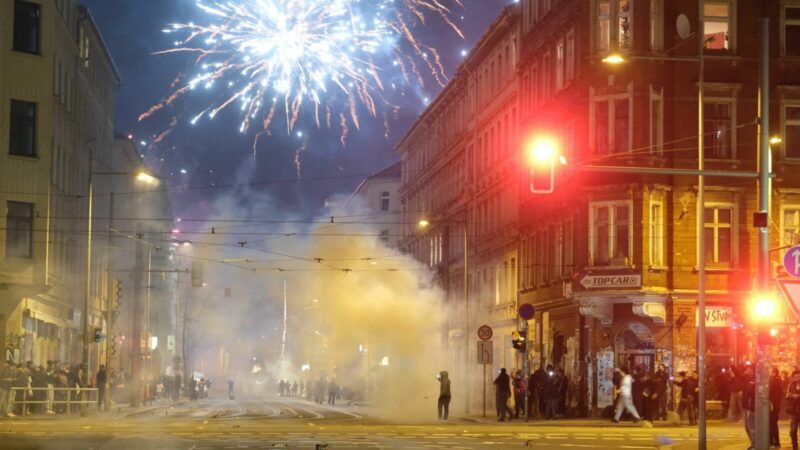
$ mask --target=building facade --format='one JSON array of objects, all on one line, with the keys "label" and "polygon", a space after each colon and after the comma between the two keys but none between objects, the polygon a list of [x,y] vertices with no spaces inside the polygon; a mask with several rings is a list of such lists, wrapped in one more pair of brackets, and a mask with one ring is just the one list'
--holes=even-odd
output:
[{"label": "building facade", "polygon": [[[568,168],[578,166],[697,168],[699,66],[697,62],[697,0],[590,0],[524,0],[502,12],[438,98],[428,107],[397,149],[403,159],[404,223],[416,223],[412,216],[429,213],[437,227],[407,239],[405,248],[422,261],[430,261],[431,249],[443,259],[433,259],[450,306],[465,298],[470,306],[465,344],[473,343],[477,326],[486,323],[495,327],[495,367],[522,367],[521,355],[511,351],[510,330],[517,329],[516,306],[530,302],[537,312],[529,324],[530,365],[552,364],[564,370],[570,382],[568,406],[579,415],[593,413],[612,403],[612,369],[624,365],[651,370],[662,362],[674,372],[696,369],[697,242],[697,177],[613,174]],[[791,1],[768,2],[764,10],[759,2],[704,1],[704,160],[707,169],[746,171],[757,170],[759,16],[770,17],[770,132],[784,141],[774,147],[770,232],[773,266],[779,265],[780,249],[798,242],[800,217],[800,153],[798,94],[800,5]],[[706,282],[709,374],[715,377],[722,366],[746,361],[754,350],[743,304],[753,289],[758,231],[751,222],[756,206],[756,180],[707,177],[702,222],[706,244]],[[524,147],[542,136],[557,142],[569,166],[557,170],[553,194],[531,194]],[[488,102],[481,103],[481,80],[498,90],[492,76],[501,64],[491,58],[507,41],[520,42],[512,51],[514,62],[505,90],[491,91]],[[797,364],[797,329],[784,325],[772,360],[783,369]],[[464,258],[456,228],[467,221],[469,295],[463,296]],[[456,312],[442,343],[447,348],[457,347],[464,317]],[[510,123],[502,127],[504,92],[510,92]],[[482,138],[481,123],[495,124],[497,137]],[[609,54],[621,54],[626,62],[614,66],[603,61]],[[476,361],[454,355],[454,369],[460,360],[476,371]],[[492,191],[484,186],[497,186],[498,204],[491,204]],[[465,113],[458,110],[459,100],[468,106]]]},{"label": "building facade", "polygon": [[369,216],[364,217],[364,221],[375,225],[378,230],[380,242],[391,248],[397,248],[403,231],[402,222],[402,212],[400,204],[401,164],[396,163],[377,173],[364,179],[344,204],[345,211],[355,207],[365,207],[370,212]]},{"label": "building facade", "polygon": [[[71,0],[46,1],[5,1],[1,7],[0,65],[0,185],[3,192],[0,197],[4,213],[4,232],[0,241],[0,276],[2,287],[0,294],[0,323],[7,359],[44,365],[48,359],[75,363],[81,360],[83,304],[86,290],[88,191],[89,173],[95,164],[108,165],[113,135],[113,93],[119,83],[119,77],[89,11]],[[91,269],[92,278],[89,328],[104,326],[100,305],[105,295],[106,276],[102,252],[96,252]],[[98,361],[100,345],[90,345],[91,361]],[[96,213],[106,217],[101,207]]]}]

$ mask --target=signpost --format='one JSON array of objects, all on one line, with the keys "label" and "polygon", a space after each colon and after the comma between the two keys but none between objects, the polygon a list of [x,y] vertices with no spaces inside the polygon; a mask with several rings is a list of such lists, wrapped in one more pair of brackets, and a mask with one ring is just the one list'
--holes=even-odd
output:
[{"label": "signpost", "polygon": [[[483,380],[482,384],[483,388],[483,417],[486,417],[486,371],[487,365],[493,364],[493,342],[489,340],[479,340],[477,343],[477,359],[478,363],[483,365]],[[492,333],[492,329],[485,325],[480,328],[483,329],[488,329],[488,336],[491,337]],[[479,336],[481,336],[480,329],[479,328]],[[483,336],[486,336],[485,332]]]},{"label": "signpost", "polygon": [[478,334],[479,339],[483,341],[487,341],[491,339],[493,335],[493,331],[491,327],[487,325],[482,325],[478,330],[477,334]]},{"label": "signpost", "polygon": [[518,314],[522,320],[522,329],[524,330],[526,338],[525,346],[523,354],[523,371],[525,379],[524,383],[525,388],[524,392],[525,404],[524,412],[527,422],[531,412],[528,408],[530,402],[527,401],[528,393],[528,387],[527,378],[528,380],[530,370],[529,365],[529,353],[531,346],[529,345],[530,339],[530,335],[528,331],[528,321],[534,318],[535,314],[535,310],[534,306],[528,303],[519,304],[518,310]]},{"label": "signpost", "polygon": [[793,277],[800,278],[800,245],[792,247],[786,252],[784,256],[783,263],[785,269],[788,274]]}]

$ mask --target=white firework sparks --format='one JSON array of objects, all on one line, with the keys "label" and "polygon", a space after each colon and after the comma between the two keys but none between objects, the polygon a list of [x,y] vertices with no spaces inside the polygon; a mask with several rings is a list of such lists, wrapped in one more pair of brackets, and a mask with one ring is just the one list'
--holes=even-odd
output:
[{"label": "white firework sparks", "polygon": [[[174,24],[164,33],[177,33],[182,37],[173,48],[159,53],[189,52],[198,54],[195,73],[186,80],[176,80],[174,93],[139,117],[144,120],[191,91],[198,89],[220,89],[219,100],[191,118],[191,124],[215,117],[226,108],[236,105],[241,113],[240,132],[247,133],[255,125],[259,135],[268,133],[276,113],[284,114],[288,133],[293,130],[304,108],[312,108],[317,127],[331,127],[332,115],[342,128],[343,142],[350,124],[359,129],[359,112],[363,110],[375,117],[384,98],[384,80],[400,73],[406,82],[424,83],[419,67],[426,67],[437,82],[442,84],[447,80],[437,51],[418,40],[412,30],[424,24],[428,15],[434,15],[445,21],[461,37],[461,33],[452,19],[452,10],[440,0],[197,0],[196,5],[204,14],[205,23]],[[461,0],[448,0],[455,6],[461,7]]]}]

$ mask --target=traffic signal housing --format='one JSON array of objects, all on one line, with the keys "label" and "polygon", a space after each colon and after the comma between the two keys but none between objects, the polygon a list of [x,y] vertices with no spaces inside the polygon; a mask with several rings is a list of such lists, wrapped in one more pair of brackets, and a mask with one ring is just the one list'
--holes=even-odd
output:
[{"label": "traffic signal housing", "polygon": [[112,280],[111,301],[110,307],[111,311],[118,311],[120,307],[122,294],[122,285],[121,281],[116,278]]},{"label": "traffic signal housing", "polygon": [[540,137],[530,141],[526,150],[526,161],[530,169],[530,192],[536,194],[548,194],[553,193],[554,189],[556,163],[559,159],[559,147],[555,140],[548,137]]},{"label": "traffic signal housing", "polygon": [[527,349],[527,332],[523,330],[524,331],[516,331],[512,332],[512,347],[520,352],[524,353]]}]

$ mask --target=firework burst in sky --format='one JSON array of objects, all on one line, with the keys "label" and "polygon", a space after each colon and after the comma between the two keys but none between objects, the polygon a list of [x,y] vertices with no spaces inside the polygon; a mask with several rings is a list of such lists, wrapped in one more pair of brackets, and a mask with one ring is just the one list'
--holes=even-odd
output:
[{"label": "firework burst in sky", "polygon": [[364,111],[374,118],[387,103],[385,93],[386,88],[397,89],[395,80],[422,86],[428,76],[441,85],[447,81],[437,49],[424,44],[414,33],[432,16],[442,20],[457,34],[463,37],[454,20],[452,7],[462,7],[461,0],[197,0],[196,5],[203,17],[197,22],[173,24],[163,32],[180,36],[173,48],[158,53],[196,53],[195,68],[190,75],[177,79],[169,96],[139,117],[144,120],[196,89],[213,90],[218,98],[189,119],[192,124],[211,119],[227,108],[237,108],[241,118],[239,132],[256,131],[256,144],[259,136],[270,133],[271,125],[278,114],[285,115],[286,132],[291,133],[301,117],[313,117],[317,127],[340,127],[343,144],[351,125],[359,129],[359,114]]}]

